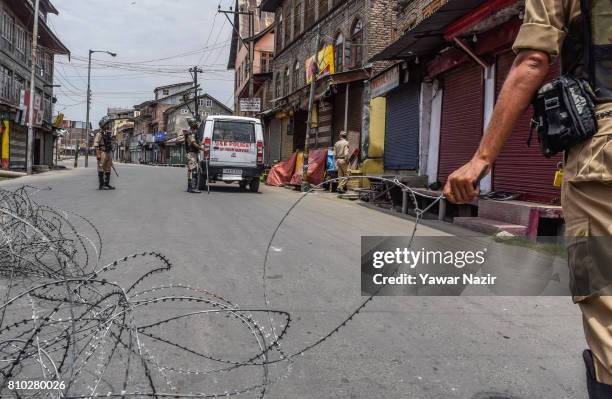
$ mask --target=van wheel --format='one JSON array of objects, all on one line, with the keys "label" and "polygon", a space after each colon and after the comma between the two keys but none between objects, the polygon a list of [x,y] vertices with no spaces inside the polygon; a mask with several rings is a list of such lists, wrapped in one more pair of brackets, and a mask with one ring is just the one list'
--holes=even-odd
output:
[{"label": "van wheel", "polygon": [[247,185],[247,181],[243,180],[239,182],[239,186],[241,190],[245,190]]},{"label": "van wheel", "polygon": [[250,191],[253,192],[258,192],[259,190],[259,188],[260,182],[258,178],[255,178],[250,182],[249,187]]}]

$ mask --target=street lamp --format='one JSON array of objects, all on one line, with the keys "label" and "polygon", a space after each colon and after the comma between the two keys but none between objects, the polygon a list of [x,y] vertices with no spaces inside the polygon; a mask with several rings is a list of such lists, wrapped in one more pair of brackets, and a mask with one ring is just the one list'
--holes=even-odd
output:
[{"label": "street lamp", "polygon": [[88,168],[88,162],[90,143],[90,133],[89,129],[90,123],[90,114],[91,92],[90,88],[91,72],[91,64],[92,54],[97,53],[105,53],[110,55],[116,58],[117,54],[109,51],[103,50],[93,50],[89,49],[88,68],[88,72],[87,95],[87,102],[86,125],[86,147],[87,145],[85,156],[85,167]]}]

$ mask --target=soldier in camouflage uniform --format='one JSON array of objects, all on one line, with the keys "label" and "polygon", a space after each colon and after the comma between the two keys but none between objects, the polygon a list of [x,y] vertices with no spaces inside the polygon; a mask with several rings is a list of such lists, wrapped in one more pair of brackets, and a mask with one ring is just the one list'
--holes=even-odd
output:
[{"label": "soldier in camouflage uniform", "polygon": [[96,153],[97,165],[99,184],[99,190],[113,190],[116,188],[112,186],[110,184],[111,171],[113,166],[113,161],[112,157],[114,146],[114,139],[112,133],[109,131],[100,131],[95,135],[94,142],[94,146]]},{"label": "soldier in camouflage uniform", "polygon": [[198,187],[194,187],[193,176],[193,172],[198,169],[199,158],[198,157],[200,151],[203,151],[203,147],[197,143],[195,132],[196,134],[198,127],[197,121],[190,119],[189,122],[191,130],[183,130],[185,150],[187,163],[188,191],[190,193],[199,193],[201,192]]}]

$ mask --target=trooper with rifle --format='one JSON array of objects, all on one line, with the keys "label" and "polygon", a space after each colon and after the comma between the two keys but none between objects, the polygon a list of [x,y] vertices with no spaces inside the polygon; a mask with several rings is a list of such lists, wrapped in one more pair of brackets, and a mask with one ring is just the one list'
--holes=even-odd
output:
[{"label": "trooper with rifle", "polygon": [[111,172],[114,167],[113,162],[114,139],[112,133],[113,132],[100,130],[95,136],[94,141],[94,146],[96,154],[99,185],[99,190],[115,190],[115,187],[111,186],[110,183]]},{"label": "trooper with rifle", "polygon": [[[612,295],[610,281],[602,281],[601,276],[611,275],[610,254],[612,235],[612,3],[608,0],[526,0],[524,21],[513,47],[517,57],[498,98],[491,121],[473,158],[449,176],[444,191],[446,198],[455,203],[469,203],[479,194],[478,183],[491,169],[521,115],[527,110],[531,102],[534,106],[534,126],[537,130],[543,155],[549,157],[561,151],[565,153],[564,178],[562,188],[562,204],[566,226],[566,236],[572,293],[583,314],[583,324],[587,343],[590,348],[583,353],[586,369],[589,399],[612,398]],[[543,85],[550,65],[561,58],[563,75],[551,83]],[[604,245],[594,245],[598,242],[604,241]]]},{"label": "trooper with rifle", "polygon": [[188,184],[187,192],[192,193],[202,193],[199,189],[199,176],[193,176],[198,173],[199,156],[199,151],[203,151],[203,147],[197,142],[196,134],[199,127],[199,120],[196,118],[189,118],[188,123],[190,127],[190,130],[183,130],[185,150],[187,163],[187,170]]}]

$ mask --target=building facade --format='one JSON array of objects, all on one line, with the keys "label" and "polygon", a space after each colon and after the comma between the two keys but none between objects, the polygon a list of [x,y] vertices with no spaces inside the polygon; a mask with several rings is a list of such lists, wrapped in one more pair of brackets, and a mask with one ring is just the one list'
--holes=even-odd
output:
[{"label": "building facade", "polygon": [[130,161],[134,163],[157,163],[163,155],[159,150],[159,146],[156,141],[165,140],[165,126],[166,120],[164,114],[166,110],[183,102],[185,98],[193,98],[195,94],[193,86],[193,82],[185,82],[157,87],[153,90],[155,99],[147,101],[134,106],[134,129],[130,144]]},{"label": "building facade", "polygon": [[108,108],[106,116],[102,118],[99,124],[100,129],[111,131],[115,140],[114,159],[123,162],[131,162],[130,149],[130,144],[132,141],[134,129],[134,108]]},{"label": "building facade", "polygon": [[52,111],[55,100],[53,94],[54,62],[55,55],[68,55],[69,51],[47,25],[47,17],[49,13],[58,15],[58,11],[49,0],[40,0],[38,53],[35,67],[35,87],[33,117],[34,133],[33,148],[27,148],[27,123],[29,114],[30,82],[32,63],[32,36],[34,9],[30,1],[0,0],[0,109],[2,137],[1,154],[2,168],[21,170],[26,168],[26,155],[28,151],[32,153],[33,164],[53,166],[54,160],[53,154],[56,138],[53,133],[52,118]]},{"label": "building facade", "polygon": [[[376,99],[379,115],[384,115],[384,168],[386,173],[407,163],[431,183],[441,187],[451,172],[468,161],[476,150],[491,116],[496,99],[516,57],[511,48],[522,22],[525,1],[509,0],[468,0],[446,1],[407,1],[396,13],[397,25],[405,29],[395,42],[373,57],[374,62],[383,60],[394,63],[393,67],[372,78],[373,83],[378,79],[384,83],[395,77],[391,90],[381,91]],[[553,178],[562,157],[544,158],[536,144],[528,147],[531,113],[530,109],[521,119],[489,175],[481,181],[481,190],[513,193],[521,200],[559,203],[560,191],[553,184]],[[552,65],[548,78],[552,79],[560,73],[559,63]],[[433,31],[442,33],[436,36],[426,34]]]},{"label": "building facade", "polygon": [[[245,116],[252,116],[257,113],[270,109],[273,100],[270,85],[272,74],[272,61],[274,54],[274,13],[262,12],[260,8],[261,0],[236,0],[236,10],[253,13],[252,21],[253,27],[249,27],[249,15],[235,14],[233,23],[236,28],[233,32],[231,43],[230,54],[227,68],[234,71],[234,108],[236,115]],[[249,98],[251,83],[253,88],[252,97],[259,99],[261,108],[257,111],[249,111],[241,110],[240,103],[241,99]],[[249,47],[254,45],[253,62],[253,72],[249,64]]]},{"label": "building facade", "polygon": [[305,149],[310,83],[315,78],[314,104],[311,110],[312,120],[312,133],[308,140],[308,148],[330,148],[338,138],[341,130],[347,131],[351,148],[360,159],[365,157],[369,131],[369,93],[368,78],[387,65],[384,61],[372,63],[369,58],[383,49],[394,37],[394,14],[389,12],[397,2],[388,0],[263,0],[261,10],[275,13],[275,57],[273,61],[273,95],[275,99],[271,124],[275,124],[280,130],[280,159],[287,159],[293,151]]},{"label": "building facade", "polygon": [[165,151],[165,163],[175,165],[185,165],[184,139],[182,134],[183,130],[190,130],[188,119],[194,117],[196,101],[198,102],[198,110],[201,120],[205,120],[210,115],[232,115],[234,111],[207,93],[203,93],[198,97],[182,103],[168,109],[163,113],[166,121],[166,135],[164,141],[158,143],[161,150]]},{"label": "building facade", "polygon": [[[84,153],[86,146],[86,139],[87,135],[86,122],[82,121],[77,121],[63,120],[60,127],[63,132],[63,134],[60,139],[59,148],[60,156],[65,157],[71,157],[75,155],[75,152],[79,151]],[[93,130],[90,122],[90,131]]]}]

